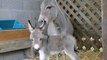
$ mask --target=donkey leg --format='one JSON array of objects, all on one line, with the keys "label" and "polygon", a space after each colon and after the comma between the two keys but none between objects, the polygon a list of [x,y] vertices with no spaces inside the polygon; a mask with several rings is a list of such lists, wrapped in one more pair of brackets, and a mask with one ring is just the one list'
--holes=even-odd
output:
[{"label": "donkey leg", "polygon": [[65,50],[64,52],[71,58],[69,59],[76,60],[80,60],[78,56],[74,51],[70,50]]},{"label": "donkey leg", "polygon": [[76,45],[76,40],[73,36],[69,35],[68,34],[65,38],[64,43],[65,41],[64,46],[64,52],[73,60],[80,60],[78,56],[74,50],[74,46]]},{"label": "donkey leg", "polygon": [[42,60],[49,60],[49,54],[47,54],[43,51],[39,51],[39,59]]}]

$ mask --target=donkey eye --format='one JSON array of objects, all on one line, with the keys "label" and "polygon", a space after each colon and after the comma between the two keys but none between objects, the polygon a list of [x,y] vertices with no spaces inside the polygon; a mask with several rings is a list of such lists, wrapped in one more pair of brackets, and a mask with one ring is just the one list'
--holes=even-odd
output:
[{"label": "donkey eye", "polygon": [[40,38],[40,41],[42,41],[42,38]]},{"label": "donkey eye", "polygon": [[45,9],[50,9],[54,6],[49,6]]}]

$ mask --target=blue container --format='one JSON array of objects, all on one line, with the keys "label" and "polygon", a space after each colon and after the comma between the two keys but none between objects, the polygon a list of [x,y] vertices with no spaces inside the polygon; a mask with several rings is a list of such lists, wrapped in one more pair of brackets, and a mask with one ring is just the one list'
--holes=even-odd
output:
[{"label": "blue container", "polygon": [[0,20],[0,30],[7,30],[20,29],[25,29],[26,27],[17,20]]}]

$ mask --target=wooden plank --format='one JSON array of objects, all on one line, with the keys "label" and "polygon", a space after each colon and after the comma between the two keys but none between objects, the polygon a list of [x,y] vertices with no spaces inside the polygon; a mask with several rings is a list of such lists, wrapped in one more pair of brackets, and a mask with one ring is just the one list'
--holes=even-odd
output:
[{"label": "wooden plank", "polygon": [[17,40],[22,40],[29,39],[29,35],[30,35],[29,31],[26,29],[22,30],[16,30],[4,31],[0,31],[0,42],[10,41]]},{"label": "wooden plank", "polygon": [[30,48],[32,44],[31,40],[19,40],[17,41],[13,41],[2,43],[0,43],[0,53],[8,52],[11,51],[23,49]]},{"label": "wooden plank", "polygon": [[103,24],[102,22],[103,26],[102,25],[103,29],[102,28],[103,32],[103,41],[104,53],[104,58],[103,56],[104,60],[107,60],[107,0],[103,0]]}]

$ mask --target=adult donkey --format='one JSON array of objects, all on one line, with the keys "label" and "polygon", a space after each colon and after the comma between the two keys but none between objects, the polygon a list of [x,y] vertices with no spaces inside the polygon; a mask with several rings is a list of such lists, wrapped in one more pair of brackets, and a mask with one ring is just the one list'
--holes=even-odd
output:
[{"label": "adult donkey", "polygon": [[36,28],[32,28],[31,24],[29,23],[28,22],[29,29],[31,33],[30,36],[31,39],[33,39],[33,45],[34,49],[39,51],[39,54],[40,60],[48,60],[50,55],[56,54],[61,52],[65,52],[72,60],[79,60],[79,58],[75,51],[74,52],[74,48],[76,45],[76,41],[74,37],[71,35],[69,34],[65,35],[67,34],[63,35],[61,34],[57,35],[53,35],[47,36],[43,34],[43,30],[42,32],[41,29]]},{"label": "adult donkey", "polygon": [[57,0],[44,0],[41,5],[41,10],[40,15],[38,21],[38,25],[42,30],[46,29],[46,30],[45,34],[47,32],[48,35],[57,35],[61,33],[64,33],[71,34],[72,36],[73,32],[73,27],[70,21],[67,17],[61,10],[59,7],[59,6],[56,1]]}]

